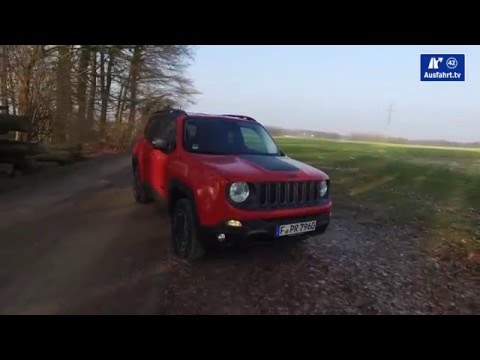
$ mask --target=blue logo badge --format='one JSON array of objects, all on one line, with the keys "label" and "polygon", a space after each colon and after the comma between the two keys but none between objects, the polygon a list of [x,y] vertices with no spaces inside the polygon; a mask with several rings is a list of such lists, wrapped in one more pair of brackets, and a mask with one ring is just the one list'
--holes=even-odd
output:
[{"label": "blue logo badge", "polygon": [[421,72],[420,77],[421,81],[465,81],[465,54],[421,54]]}]

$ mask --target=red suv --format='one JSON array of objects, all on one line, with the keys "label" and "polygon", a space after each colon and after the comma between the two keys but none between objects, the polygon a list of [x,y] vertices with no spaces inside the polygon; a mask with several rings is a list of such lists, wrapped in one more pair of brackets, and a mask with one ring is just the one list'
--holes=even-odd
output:
[{"label": "red suv", "polygon": [[144,134],[135,144],[132,155],[134,196],[137,202],[145,203],[157,200],[166,202],[171,220],[173,248],[177,256],[186,259],[202,257],[206,245],[214,243],[229,244],[261,237],[270,239],[287,236],[298,238],[325,232],[329,224],[332,205],[329,188],[329,177],[318,169],[290,158],[282,152],[264,127],[251,117],[237,115],[214,115],[187,113],[181,110],[172,109],[154,113],[148,118]]}]

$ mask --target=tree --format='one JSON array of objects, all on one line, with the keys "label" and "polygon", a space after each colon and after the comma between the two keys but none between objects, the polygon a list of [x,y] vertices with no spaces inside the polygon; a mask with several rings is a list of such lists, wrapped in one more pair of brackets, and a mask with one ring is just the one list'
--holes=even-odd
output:
[{"label": "tree", "polygon": [[58,53],[57,78],[57,84],[56,91],[57,95],[56,100],[56,113],[54,125],[54,140],[57,142],[65,142],[68,136],[67,131],[70,124],[72,110],[71,93],[71,55],[70,46],[66,45],[59,46]]},{"label": "tree", "polygon": [[129,140],[140,116],[159,109],[168,104],[182,106],[191,102],[196,92],[191,81],[184,72],[193,58],[192,47],[183,45],[6,45],[0,48],[1,54],[7,53],[8,57],[0,57],[0,101],[8,103],[11,113],[30,116],[33,123],[33,131],[28,134],[29,139],[60,143],[71,142],[75,144],[103,139],[120,142],[120,133],[124,143]]},{"label": "tree", "polygon": [[7,87],[8,77],[7,73],[8,61],[8,47],[5,45],[0,45],[0,114],[2,113],[9,114],[8,94]]},{"label": "tree", "polygon": [[90,57],[89,62],[89,75],[90,87],[88,96],[87,111],[85,127],[85,136],[88,137],[92,135],[93,129],[94,120],[95,104],[97,89],[97,52],[96,48],[91,48],[89,53]]},{"label": "tree", "polygon": [[128,119],[128,130],[127,134],[130,136],[134,125],[134,121],[136,117],[137,93],[139,77],[141,70],[143,45],[136,45],[134,48],[131,62],[129,78],[130,104]]},{"label": "tree", "polygon": [[88,68],[90,53],[89,55],[90,50],[88,46],[83,46],[80,50],[80,56],[78,70],[77,95],[78,111],[76,123],[76,131],[77,135],[75,136],[76,142],[83,141],[87,139],[86,113],[87,101]]},{"label": "tree", "polygon": [[55,105],[55,95],[54,91],[55,87],[55,78],[51,75],[54,68],[52,57],[53,48],[46,45],[24,45],[20,46],[8,46],[8,70],[7,89],[9,96],[10,107],[13,114],[18,114],[27,116],[32,119],[33,130],[25,136],[17,133],[17,139],[35,139],[49,135],[52,127],[52,116]]}]

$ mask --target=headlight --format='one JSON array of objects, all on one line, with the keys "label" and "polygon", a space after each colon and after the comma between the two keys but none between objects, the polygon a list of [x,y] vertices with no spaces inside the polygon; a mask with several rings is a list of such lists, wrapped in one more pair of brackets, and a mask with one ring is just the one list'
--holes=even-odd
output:
[{"label": "headlight", "polygon": [[321,197],[325,196],[326,192],[327,194],[328,188],[327,181],[321,181],[320,184],[320,195]]},{"label": "headlight", "polygon": [[230,186],[229,191],[229,195],[231,200],[236,203],[241,203],[245,201],[248,198],[249,194],[249,187],[247,183],[242,182],[238,182],[236,183],[232,183]]}]

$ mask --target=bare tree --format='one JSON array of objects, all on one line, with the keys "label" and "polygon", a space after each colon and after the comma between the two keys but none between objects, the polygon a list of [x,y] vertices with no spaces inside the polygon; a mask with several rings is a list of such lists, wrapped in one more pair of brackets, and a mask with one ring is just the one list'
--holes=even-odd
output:
[{"label": "bare tree", "polygon": [[0,113],[8,114],[9,112],[8,96],[7,85],[8,77],[7,73],[8,55],[8,47],[5,45],[1,45],[0,48]]},{"label": "bare tree", "polygon": [[122,133],[124,137],[127,142],[137,123],[137,119],[144,114],[161,108],[168,104],[181,106],[191,101],[196,92],[191,81],[184,73],[193,57],[191,47],[183,45],[43,45],[10,45],[0,48],[9,54],[6,63],[0,61],[0,95],[3,102],[7,102],[13,114],[27,115],[33,119],[34,129],[28,137],[45,141],[63,142],[68,141],[75,143],[104,139],[115,142]]},{"label": "bare tree", "polygon": [[122,121],[123,112],[125,109],[126,96],[128,91],[128,78],[127,80],[123,80],[120,85],[120,89],[119,91],[118,98],[115,115],[115,120],[117,123],[121,123]]},{"label": "bare tree", "polygon": [[142,59],[142,73],[141,71],[137,98],[138,112],[142,115],[169,105],[174,105],[182,107],[192,102],[192,97],[198,93],[194,88],[192,81],[185,76],[185,70],[193,56],[191,47],[182,45],[165,45],[163,46],[146,46],[144,50],[144,55]]},{"label": "bare tree", "polygon": [[141,69],[140,69],[142,61],[142,54],[143,46],[137,44],[134,48],[131,62],[129,78],[129,82],[130,98],[130,102],[128,120],[128,137],[131,134],[134,124],[136,117],[137,93],[139,76]]},{"label": "bare tree", "polygon": [[95,107],[95,103],[97,91],[97,52],[96,48],[91,48],[89,53],[90,57],[89,62],[89,75],[90,87],[88,97],[87,110],[85,126],[85,136],[87,137],[91,135],[93,130]]},{"label": "bare tree", "polygon": [[67,139],[67,131],[70,124],[72,110],[71,93],[71,63],[70,59],[71,55],[70,47],[67,45],[59,46],[58,55],[57,78],[57,90],[56,113],[54,127],[54,140],[57,142],[65,142]]},{"label": "bare tree", "polygon": [[83,46],[80,50],[80,55],[78,71],[77,93],[78,111],[76,123],[77,142],[82,141],[86,139],[86,106],[88,75],[89,51],[88,46]]},{"label": "bare tree", "polygon": [[14,114],[26,115],[32,119],[33,131],[26,135],[17,133],[16,139],[32,139],[44,135],[48,132],[47,128],[51,128],[51,121],[54,104],[53,99],[54,95],[53,90],[55,86],[52,75],[52,62],[50,49],[46,45],[20,46],[9,46],[8,81],[8,89],[11,107]]},{"label": "bare tree", "polygon": [[[105,131],[107,120],[107,115],[111,92],[112,81],[114,65],[118,54],[120,49],[118,46],[109,46],[107,53],[103,48],[101,54],[101,102],[100,125],[100,136],[103,138],[105,135]],[[105,63],[107,64],[105,71]]]}]

